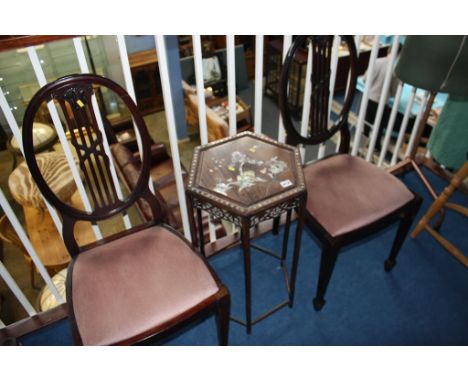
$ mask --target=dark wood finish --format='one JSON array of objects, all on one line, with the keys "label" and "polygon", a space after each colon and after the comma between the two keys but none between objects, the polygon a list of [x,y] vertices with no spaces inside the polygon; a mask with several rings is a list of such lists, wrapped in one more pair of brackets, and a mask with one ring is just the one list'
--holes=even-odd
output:
[{"label": "dark wood finish", "polygon": [[[289,50],[282,68],[281,78],[280,109],[287,136],[287,142],[294,145],[303,144],[320,144],[339,131],[341,135],[341,142],[338,155],[347,153],[349,149],[348,115],[355,91],[357,74],[357,61],[356,50],[352,36],[342,36],[342,40],[347,44],[350,55],[350,90],[346,96],[343,107],[339,116],[332,126],[328,128],[328,94],[330,70],[330,51],[334,36],[298,36]],[[400,220],[400,225],[389,256],[384,265],[386,271],[391,270],[396,262],[396,257],[420,206],[422,199],[415,193],[414,198],[403,206],[372,223],[340,235],[332,236],[316,218],[306,210],[306,223],[322,244],[322,254],[316,295],[313,301],[314,308],[318,311],[323,308],[325,302],[324,298],[340,249],[344,246],[364,238]],[[292,121],[291,113],[287,100],[287,93],[291,64],[294,59],[295,52],[308,41],[312,42],[314,66],[311,78],[312,86],[310,120],[310,127],[308,136],[302,136],[295,128]],[[326,161],[328,157],[321,159],[321,161]],[[313,189],[307,191],[312,193]]]},{"label": "dark wood finish", "polygon": [[162,90],[159,71],[157,53],[155,49],[152,49],[129,54],[129,61],[139,110],[144,115],[160,111],[164,109]]},{"label": "dark wood finish", "polygon": [[[258,136],[249,132],[245,133],[197,147],[194,152],[187,191],[187,196],[192,237],[196,235],[195,219],[193,209],[197,210],[198,226],[199,231],[197,241],[201,252],[205,254],[205,244],[200,230],[201,210],[207,211],[213,218],[226,220],[240,227],[240,239],[244,257],[246,321],[231,317],[231,319],[246,326],[247,333],[251,333],[252,325],[267,317],[277,310],[293,302],[295,276],[297,271],[303,215],[299,214],[298,228],[296,230],[296,240],[290,281],[285,263],[286,252],[292,209],[304,210],[306,192],[298,149],[275,141],[265,136]],[[253,320],[251,313],[251,270],[250,259],[252,247],[278,259],[283,270],[288,291],[288,300],[281,303],[268,312]],[[251,235],[260,223],[279,217],[286,212],[286,227],[282,252],[280,256],[250,243]],[[226,243],[226,248],[239,242],[238,235],[235,242]]]},{"label": "dark wood finish", "polygon": [[66,303],[65,303],[46,311],[38,313],[36,316],[29,317],[0,329],[0,346],[7,345],[7,344],[14,345],[21,344],[21,337],[25,336],[68,317],[68,308]]},{"label": "dark wood finish", "polygon": [[76,35],[5,35],[0,37],[0,52],[12,49],[24,48],[27,47],[42,44],[49,42],[77,37]]},{"label": "dark wood finish", "polygon": [[[73,258],[67,275],[67,299],[70,309],[70,317],[74,330],[76,343],[82,343],[74,315],[73,302],[71,290],[74,264],[80,253],[97,246],[103,246],[114,240],[146,228],[152,225],[162,224],[165,219],[164,212],[155,196],[148,188],[150,164],[150,140],[145,123],[135,104],[127,93],[121,86],[110,80],[100,76],[84,74],[62,77],[40,89],[32,99],[26,111],[23,124],[23,142],[26,162],[38,187],[49,203],[57,209],[63,220],[63,237],[68,250]],[[76,149],[80,167],[86,180],[89,194],[93,204],[90,212],[79,210],[61,201],[52,191],[39,170],[33,150],[32,129],[34,118],[40,103],[52,101],[59,105],[66,119],[66,129],[70,130],[71,143]],[[98,127],[91,100],[94,90],[97,86],[104,87],[118,95],[130,111],[142,141],[141,164],[139,178],[131,193],[123,200],[118,199],[110,174],[109,159],[103,148],[103,137]],[[145,199],[151,208],[153,219],[145,224],[103,239],[91,245],[80,247],[74,238],[73,229],[77,221],[87,221],[93,223],[123,213],[141,198]],[[119,343],[123,345],[130,344],[145,340],[149,337],[163,337],[171,330],[209,312],[218,314],[223,308],[222,317],[229,315],[229,293],[211,269],[205,259],[202,259],[218,286],[218,293],[202,301],[197,305],[160,325],[140,333]],[[221,317],[222,329],[221,343],[225,343],[228,329],[225,320]],[[170,227],[164,226],[168,230],[195,249],[182,235]],[[88,139],[84,138],[82,130],[86,131]],[[78,136],[73,133],[79,125]]]}]

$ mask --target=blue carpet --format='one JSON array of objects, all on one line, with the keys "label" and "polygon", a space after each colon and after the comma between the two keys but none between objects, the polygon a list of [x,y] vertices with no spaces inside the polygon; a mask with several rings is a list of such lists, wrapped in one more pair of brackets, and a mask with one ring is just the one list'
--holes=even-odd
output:
[{"label": "blue carpet", "polygon": [[[306,229],[303,236],[294,307],[290,309],[286,307],[254,326],[251,335],[247,335],[243,326],[230,322],[230,345],[468,345],[468,273],[465,267],[438,245],[425,231],[415,239],[408,238],[400,252],[396,266],[391,273],[384,272],[383,263],[389,252],[396,230],[394,226],[341,252],[326,295],[327,303],[321,312],[315,312],[310,302],[315,292],[319,266],[320,250],[311,233]],[[254,250],[252,256],[253,304],[253,318],[287,298],[282,274],[275,259]],[[210,261],[231,292],[233,315],[244,319],[244,291],[243,264],[240,249],[234,248]],[[211,317],[185,330],[167,341],[166,345],[217,345],[215,318]],[[72,343],[69,323],[65,320],[20,340],[24,345],[63,345]],[[468,253],[468,220],[449,210],[440,232],[458,246],[464,253]],[[424,187],[413,172],[402,179],[410,188],[425,197],[418,219],[432,201]],[[276,236],[268,234],[255,240],[259,244],[279,252],[282,235]],[[439,194],[446,184],[430,173],[425,172]],[[452,201],[467,205],[468,197],[458,192],[453,196]],[[290,240],[290,253],[292,253],[292,240]]]}]

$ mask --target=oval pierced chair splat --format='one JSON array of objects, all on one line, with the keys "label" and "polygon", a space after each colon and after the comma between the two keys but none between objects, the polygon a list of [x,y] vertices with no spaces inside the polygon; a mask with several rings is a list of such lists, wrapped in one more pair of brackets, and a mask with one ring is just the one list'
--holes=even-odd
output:
[{"label": "oval pierced chair splat", "polygon": [[[151,338],[158,339],[171,333],[202,315],[215,313],[217,317],[220,344],[227,344],[230,301],[229,293],[206,262],[180,233],[165,225],[165,210],[161,207],[158,199],[149,189],[150,152],[149,137],[146,126],[135,104],[123,88],[111,80],[98,76],[85,74],[63,77],[41,88],[31,100],[25,114],[23,126],[23,142],[26,161],[33,177],[42,193],[51,205],[57,209],[63,219],[63,238],[73,259],[68,270],[67,281],[67,300],[76,342],[85,345],[131,344]],[[91,211],[81,211],[64,202],[54,194],[39,170],[32,146],[32,127],[37,110],[43,102],[52,102],[59,107],[65,118],[65,127],[69,133],[71,145],[75,148],[76,154],[92,205]],[[131,113],[142,142],[141,166],[138,180],[127,197],[120,199],[111,175],[110,160],[101,129],[97,122],[94,97],[96,87],[106,88],[118,95]],[[144,224],[110,236],[85,247],[79,247],[73,235],[73,228],[76,222],[82,220],[94,223],[124,212],[141,198],[147,201],[151,209],[153,219]]]},{"label": "oval pierced chair splat", "polygon": [[[334,36],[298,36],[288,51],[282,70],[280,84],[280,108],[287,137],[287,143],[295,145],[299,144],[312,145],[323,143],[335,134],[340,132],[340,144],[338,153],[326,157],[312,164],[304,166],[304,174],[308,193],[306,223],[322,244],[322,251],[317,291],[313,303],[316,310],[321,310],[325,303],[324,297],[340,250],[343,246],[361,239],[399,220],[400,224],[389,256],[384,265],[385,271],[390,271],[396,263],[396,258],[421,204],[421,198],[406,188],[402,182],[392,175],[360,158],[349,155],[350,135],[348,128],[348,117],[355,91],[357,75],[357,56],[353,36],[340,36],[348,47],[350,67],[349,85],[340,114],[333,124],[329,124],[330,67],[332,47]],[[309,41],[312,47],[313,65],[311,78],[305,79],[312,82],[308,136],[302,136],[294,127],[287,101],[287,92],[292,61],[297,50],[307,45]]]}]

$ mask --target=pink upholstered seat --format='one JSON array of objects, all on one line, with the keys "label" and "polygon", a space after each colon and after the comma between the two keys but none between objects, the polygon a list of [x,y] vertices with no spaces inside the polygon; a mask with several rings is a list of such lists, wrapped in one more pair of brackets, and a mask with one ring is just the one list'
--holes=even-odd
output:
[{"label": "pink upholstered seat", "polygon": [[354,230],[376,221],[397,209],[412,200],[414,196],[401,181],[392,175],[360,158],[349,155],[337,155],[320,161],[306,167],[304,173],[308,191],[307,210],[332,236],[338,236]]},{"label": "pink upholstered seat", "polygon": [[79,255],[73,268],[72,289],[73,309],[78,329],[84,345],[100,345],[117,343],[159,326],[163,327],[171,319],[187,311],[219,291],[217,284],[200,257],[179,237],[164,227],[155,226],[84,252]]}]

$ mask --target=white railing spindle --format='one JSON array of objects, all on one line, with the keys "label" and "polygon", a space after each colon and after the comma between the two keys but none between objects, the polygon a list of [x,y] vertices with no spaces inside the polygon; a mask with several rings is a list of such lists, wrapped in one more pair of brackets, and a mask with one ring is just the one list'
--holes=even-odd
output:
[{"label": "white railing spindle", "polygon": [[394,127],[396,119],[397,114],[403,87],[403,84],[400,82],[398,86],[394,100],[394,103],[392,109],[387,127],[385,136],[380,155],[378,165],[380,168],[383,164],[390,141]]},{"label": "white railing spindle", "polygon": [[229,118],[229,135],[232,136],[237,133],[237,124],[236,101],[236,86],[235,63],[235,35],[227,35],[226,38],[227,65],[228,89]]},{"label": "white railing spindle", "polygon": [[[47,103],[49,111],[51,117],[61,144],[64,153],[71,171],[79,193],[84,205],[86,211],[91,211],[91,205],[83,184],[79,171],[77,167],[67,139],[55,105],[52,100]],[[47,81],[36,51],[35,47],[28,47],[27,51],[37,79],[40,86],[42,87],[46,85]],[[102,234],[98,226],[92,223],[93,230],[98,240],[102,239]]]},{"label": "white railing spindle", "polygon": [[[94,111],[97,123],[102,136],[103,141],[104,151],[111,160],[109,161],[109,165],[111,173],[111,177],[119,199],[123,200],[124,198],[119,180],[118,179],[114,163],[112,159],[113,157],[111,153],[107,137],[102,118],[95,94],[92,94],[92,104]],[[75,49],[81,72],[84,73],[90,73],[88,65],[86,59],[81,41],[81,36],[73,39]],[[128,229],[132,227],[128,214],[124,212],[123,219],[125,228]]]},{"label": "white railing spindle", "polygon": [[[125,86],[127,92],[133,100],[135,104],[137,104],[136,95],[134,88],[128,56],[126,46],[125,39],[123,35],[117,35],[117,41],[119,52],[122,70],[124,78]],[[139,152],[143,154],[142,146],[142,142],[140,134],[135,124],[135,121],[133,121],[135,135]],[[150,190],[154,193],[154,185],[150,176],[149,182],[149,186]]]},{"label": "white railing spindle", "polygon": [[393,73],[393,68],[396,57],[398,51],[399,43],[399,35],[393,36],[393,41],[387,68],[386,69],[384,80],[377,110],[373,125],[371,136],[367,153],[366,157],[366,161],[370,162],[372,157],[378,135],[380,128],[380,124],[383,116],[384,110],[386,106]]},{"label": "white railing spindle", "polygon": [[411,112],[416,92],[416,88],[413,87],[406,107],[402,123],[400,129],[396,144],[395,145],[391,161],[391,166],[395,165],[398,159],[398,154],[404,138],[407,126]]},{"label": "white railing spindle", "polygon": [[[203,73],[202,52],[201,39],[200,35],[192,35],[193,46],[194,62],[196,82],[199,126],[201,144],[208,144],[208,134],[206,110],[206,106],[204,88],[204,78]],[[216,242],[216,232],[215,227],[208,214],[209,223],[208,223],[210,239],[210,242]]]},{"label": "white railing spindle", "polygon": [[204,89],[203,65],[202,60],[202,54],[201,39],[200,35],[192,35],[193,46],[194,62],[196,82],[197,95],[198,105],[198,117],[200,133],[200,139],[202,145],[208,143],[208,133],[206,111],[206,107]]},{"label": "white railing spindle", "polygon": [[42,262],[33,247],[27,235],[6,198],[2,190],[0,188],[0,204],[11,225],[12,225],[15,231],[39,272],[41,276],[59,303],[63,303],[64,302],[48,273]]},{"label": "white railing spindle", "polygon": [[255,106],[254,127],[255,133],[260,134],[262,131],[262,116],[263,94],[263,61],[264,39],[263,35],[256,35],[255,42]]},{"label": "white railing spindle", "polygon": [[166,47],[163,35],[157,35],[155,38],[159,63],[159,68],[166,116],[172,157],[179,203],[182,219],[184,234],[187,239],[191,241],[191,237],[189,225],[187,208],[180,160],[174,110],[172,100],[172,94],[170,84],[169,70],[166,51]]},{"label": "white railing spindle", "polygon": [[[284,35],[283,40],[282,62],[284,62],[285,58],[290,47],[292,43],[292,35]],[[278,141],[284,143],[286,138],[284,126],[282,118],[280,113],[279,117],[278,130]],[[289,94],[289,87],[288,85],[287,93]]]},{"label": "white railing spindle", "polygon": [[415,121],[413,127],[412,131],[407,147],[405,154],[405,158],[409,156],[415,144],[416,137],[419,129],[419,125],[421,120],[429,98],[430,94],[428,91],[425,91],[423,97],[423,101],[422,101]]},{"label": "white railing spindle", "polygon": [[[331,114],[331,110],[333,99],[336,79],[338,60],[340,43],[341,43],[341,36],[334,36],[332,48],[331,62],[330,66],[331,74],[330,72],[329,93],[328,112],[327,123],[329,123]],[[324,157],[326,149],[326,144],[322,142],[319,146],[318,155],[318,160]]]},{"label": "white railing spindle", "polygon": [[[302,114],[301,123],[301,136],[308,136],[309,123],[310,111],[311,95],[312,87],[311,79],[312,71],[312,62],[313,58],[312,51],[312,44],[310,41],[308,44],[308,55],[306,68],[305,81],[305,86],[304,93]],[[302,163],[305,163],[305,159],[306,149],[302,144],[300,150],[302,159]]]},{"label": "white railing spindle", "polygon": [[[354,40],[356,48],[357,59],[359,58],[362,36],[360,35],[354,35]],[[346,98],[346,96],[350,90],[349,88],[351,77],[351,73],[348,74],[345,96]],[[341,134],[338,134],[335,150],[338,153],[339,149],[341,142]],[[353,91],[356,89],[352,89]]]},{"label": "white railing spindle", "polygon": [[352,152],[353,157],[358,154],[362,132],[364,126],[365,116],[367,108],[369,93],[371,82],[372,74],[373,76],[374,65],[377,57],[379,45],[379,36],[376,35],[373,42],[368,69],[367,70],[365,86],[364,93],[362,97],[356,129],[353,143]]}]

